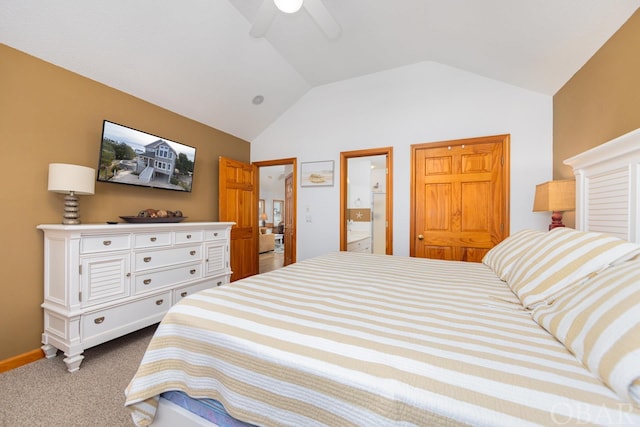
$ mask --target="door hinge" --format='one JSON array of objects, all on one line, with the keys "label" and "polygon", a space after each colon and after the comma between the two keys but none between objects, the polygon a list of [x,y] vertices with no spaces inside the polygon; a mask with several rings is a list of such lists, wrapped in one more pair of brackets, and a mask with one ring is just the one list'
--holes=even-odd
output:
[{"label": "door hinge", "polygon": [[79,295],[79,302],[82,302],[82,293],[80,290]]},{"label": "door hinge", "polygon": [[504,224],[502,223],[501,222],[500,227],[501,232],[505,231],[504,230]]},{"label": "door hinge", "polygon": [[81,276],[82,272],[82,265],[79,265],[79,273]]},{"label": "door hinge", "polygon": [[501,166],[504,166],[504,157],[501,157]]}]

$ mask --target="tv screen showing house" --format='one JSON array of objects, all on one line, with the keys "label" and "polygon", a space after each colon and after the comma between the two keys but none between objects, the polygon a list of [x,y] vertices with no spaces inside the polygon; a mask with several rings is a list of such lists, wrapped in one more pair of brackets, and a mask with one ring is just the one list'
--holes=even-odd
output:
[{"label": "tv screen showing house", "polygon": [[109,121],[104,119],[97,181],[187,192],[192,191],[196,150],[195,148],[158,136]]}]

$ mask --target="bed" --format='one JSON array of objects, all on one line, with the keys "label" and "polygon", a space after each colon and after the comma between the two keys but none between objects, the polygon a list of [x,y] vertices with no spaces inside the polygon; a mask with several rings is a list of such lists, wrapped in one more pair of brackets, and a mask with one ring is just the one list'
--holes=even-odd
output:
[{"label": "bed", "polygon": [[551,424],[570,420],[600,424],[628,419],[628,425],[640,424],[640,413],[587,371],[566,348],[531,319],[512,292],[484,265],[343,252],[325,255],[224,287],[198,293],[180,303],[163,320],[128,391],[128,402],[138,402],[138,424],[144,426],[160,392],[176,388],[194,397],[216,399],[236,418],[260,425],[502,425]]},{"label": "bed", "polygon": [[[522,229],[491,250],[480,264],[347,252],[331,253],[187,297],[173,307],[160,324],[126,393],[126,402],[136,425],[224,426],[267,425],[311,426],[384,425],[640,425],[640,245],[608,233],[558,228],[550,233]],[[187,396],[207,403],[215,414],[212,423],[169,400],[169,392],[188,402]]]}]

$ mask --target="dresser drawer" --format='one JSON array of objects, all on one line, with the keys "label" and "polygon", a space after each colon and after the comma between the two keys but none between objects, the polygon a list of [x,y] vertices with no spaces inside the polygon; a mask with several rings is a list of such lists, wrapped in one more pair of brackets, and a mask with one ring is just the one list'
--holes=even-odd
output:
[{"label": "dresser drawer", "polygon": [[119,235],[108,235],[90,236],[82,238],[81,243],[81,253],[85,254],[111,251],[126,250],[130,249],[131,245],[130,234],[121,234]]},{"label": "dresser drawer", "polygon": [[214,240],[224,240],[227,238],[227,234],[225,230],[205,230],[205,240],[209,241]]},{"label": "dresser drawer", "polygon": [[174,265],[201,260],[202,258],[202,247],[198,245],[196,246],[188,246],[169,248],[164,250],[136,252],[134,258],[134,265],[133,267],[136,272]]},{"label": "dresser drawer", "polygon": [[199,291],[216,287],[226,283],[225,278],[217,278],[212,280],[208,280],[204,282],[193,285],[187,286],[174,290],[173,299],[174,304],[182,299]]},{"label": "dresser drawer", "polygon": [[134,280],[135,293],[137,294],[158,289],[159,288],[198,279],[202,277],[202,264],[197,264],[187,265],[166,270],[143,272],[135,275]]},{"label": "dresser drawer", "polygon": [[202,230],[196,230],[192,231],[175,231],[175,244],[194,243],[203,241],[204,233]]},{"label": "dresser drawer", "polygon": [[172,244],[172,237],[171,232],[158,232],[156,233],[140,233],[135,235],[134,240],[134,248],[143,248],[165,246]]},{"label": "dresser drawer", "polygon": [[[92,341],[103,342],[104,340],[114,338],[109,335],[117,331],[139,322],[147,323],[152,322],[157,319],[159,321],[171,306],[171,292],[168,291],[159,295],[98,311],[86,314],[82,316],[82,339],[85,341]],[[122,334],[122,330],[117,333]]]}]

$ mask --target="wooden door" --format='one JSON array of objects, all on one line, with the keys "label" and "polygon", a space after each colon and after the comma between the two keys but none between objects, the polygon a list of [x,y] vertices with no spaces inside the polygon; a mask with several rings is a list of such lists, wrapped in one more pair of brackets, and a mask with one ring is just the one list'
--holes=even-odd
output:
[{"label": "wooden door", "polygon": [[284,245],[284,264],[285,266],[293,263],[295,259],[295,230],[296,228],[294,222],[295,217],[294,212],[294,183],[293,174],[288,174],[285,178],[285,196],[284,235],[283,239]]},{"label": "wooden door", "polygon": [[253,165],[222,157],[219,157],[219,221],[227,221],[237,223],[231,228],[230,258],[232,271],[231,282],[258,273],[258,222],[256,186],[257,168]]},{"label": "wooden door", "polygon": [[488,251],[509,234],[509,135],[495,136],[417,145],[412,146],[411,250],[410,256],[450,260],[479,262]]}]

